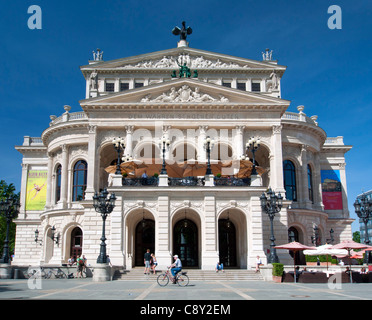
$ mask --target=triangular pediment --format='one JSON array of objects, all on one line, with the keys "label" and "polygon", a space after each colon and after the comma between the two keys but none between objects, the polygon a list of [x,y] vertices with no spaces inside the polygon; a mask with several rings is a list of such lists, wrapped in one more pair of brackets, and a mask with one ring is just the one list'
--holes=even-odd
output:
[{"label": "triangular pediment", "polygon": [[188,67],[192,69],[205,70],[205,69],[212,70],[262,70],[262,71],[275,69],[279,74],[284,72],[287,67],[276,64],[276,61],[259,61],[250,59],[240,58],[224,54],[215,53],[198,49],[186,47],[182,47],[129,57],[110,61],[104,61],[80,67],[83,73],[93,70],[102,71],[112,71],[149,70],[158,70],[167,69],[171,70],[179,68],[179,65],[186,63]]},{"label": "triangular pediment", "polygon": [[264,94],[254,93],[226,87],[190,78],[180,78],[135,89],[106,95],[80,101],[81,106],[85,110],[92,108],[102,108],[134,106],[139,106],[152,108],[162,106],[192,105],[229,106],[275,106],[283,109],[283,111],[289,106],[290,101],[272,97]]}]

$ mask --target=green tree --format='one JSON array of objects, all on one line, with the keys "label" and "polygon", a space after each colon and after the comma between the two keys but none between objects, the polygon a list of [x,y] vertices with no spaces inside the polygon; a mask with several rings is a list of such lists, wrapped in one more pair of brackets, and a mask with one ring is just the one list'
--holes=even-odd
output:
[{"label": "green tree", "polygon": [[[4,180],[0,180],[0,201],[4,200],[8,198],[11,198],[19,200],[19,193],[15,193],[15,188],[13,184],[7,184]],[[0,217],[0,255],[2,256],[3,251],[4,241],[6,237],[6,233],[7,225],[6,219],[2,214]],[[11,222],[9,230],[9,248],[10,254],[14,254],[15,240],[16,226],[14,222]]]},{"label": "green tree", "polygon": [[353,234],[353,241],[360,243],[360,233],[359,231],[355,231]]}]

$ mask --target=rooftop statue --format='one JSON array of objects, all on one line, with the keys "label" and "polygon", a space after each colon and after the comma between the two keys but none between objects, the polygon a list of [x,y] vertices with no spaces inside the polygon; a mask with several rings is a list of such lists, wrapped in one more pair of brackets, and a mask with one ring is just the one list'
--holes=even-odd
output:
[{"label": "rooftop statue", "polygon": [[262,56],[264,61],[270,61],[272,60],[272,56],[273,50],[269,51],[271,49],[266,49],[266,52],[262,52]]},{"label": "rooftop statue", "polygon": [[103,59],[103,51],[102,51],[99,49],[97,49],[97,52],[93,51],[92,54],[93,52],[93,60],[96,61],[102,61]]},{"label": "rooftop statue", "polygon": [[182,24],[182,29],[176,26],[172,31],[173,34],[176,35],[180,35],[180,40],[186,40],[187,36],[188,35],[192,34],[192,30],[191,27],[187,27],[186,29],[185,21],[183,21]]}]

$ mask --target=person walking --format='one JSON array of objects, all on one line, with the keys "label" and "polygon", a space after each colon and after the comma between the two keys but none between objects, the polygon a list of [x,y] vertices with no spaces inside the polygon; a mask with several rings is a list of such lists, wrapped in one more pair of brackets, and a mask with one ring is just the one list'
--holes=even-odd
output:
[{"label": "person walking", "polygon": [[76,278],[79,278],[79,274],[81,279],[83,277],[83,275],[84,261],[83,257],[82,257],[79,255],[77,259],[77,271]]},{"label": "person walking", "polygon": [[149,274],[150,272],[150,262],[151,258],[150,249],[147,249],[147,250],[144,256],[144,261],[145,267],[144,274]]},{"label": "person walking", "polygon": [[158,266],[157,260],[154,254],[155,253],[151,253],[152,260],[151,269],[153,270],[153,274],[156,274],[156,271],[155,271],[157,264]]}]

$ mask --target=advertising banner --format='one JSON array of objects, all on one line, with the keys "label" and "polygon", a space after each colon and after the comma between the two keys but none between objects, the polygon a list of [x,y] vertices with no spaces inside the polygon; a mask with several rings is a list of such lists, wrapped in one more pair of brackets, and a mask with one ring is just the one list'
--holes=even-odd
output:
[{"label": "advertising banner", "polygon": [[322,191],[324,210],[343,210],[342,197],[342,188],[340,178],[340,174],[339,170],[321,170],[321,175]]},{"label": "advertising banner", "polygon": [[27,179],[26,198],[26,202],[25,209],[32,211],[43,211],[46,203],[47,176],[47,170],[29,170]]}]

